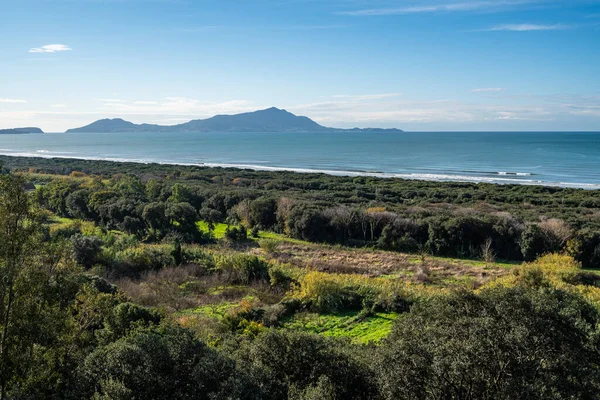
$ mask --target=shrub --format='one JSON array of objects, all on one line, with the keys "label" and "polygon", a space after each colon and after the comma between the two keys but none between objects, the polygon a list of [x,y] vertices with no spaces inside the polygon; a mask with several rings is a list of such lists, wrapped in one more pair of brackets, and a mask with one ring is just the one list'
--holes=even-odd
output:
[{"label": "shrub", "polygon": [[247,240],[247,229],[242,225],[238,226],[240,227],[234,227],[232,228],[228,226],[226,229],[225,233],[225,237],[228,241],[235,242],[241,242]]},{"label": "shrub", "polygon": [[138,399],[170,399],[179,400],[195,398],[217,399],[232,398],[243,400],[264,398],[262,391],[252,380],[245,371],[238,370],[234,361],[212,349],[194,337],[191,331],[173,326],[167,326],[145,331],[135,331],[131,334],[105,346],[98,347],[87,356],[77,371],[78,382],[82,391],[78,393],[78,398],[91,398],[95,393],[106,398],[115,393],[115,385],[109,382],[119,381],[117,393],[133,393]]},{"label": "shrub", "polygon": [[271,266],[268,271],[271,286],[281,288],[287,291],[291,285],[295,281],[292,275],[288,269],[280,265],[276,264]]},{"label": "shrub", "polygon": [[105,325],[103,330],[99,334],[103,339],[106,344],[126,335],[129,332],[138,328],[147,326],[156,325],[160,322],[162,318],[160,314],[154,310],[132,303],[127,302],[119,304],[113,308],[111,314],[105,318]]},{"label": "shrub", "polygon": [[183,256],[183,264],[197,264],[202,265],[210,269],[215,268],[216,264],[214,256],[212,254],[208,253],[198,246],[188,246],[183,248],[182,252]]},{"label": "shrub", "polygon": [[91,268],[96,261],[101,250],[102,242],[97,236],[85,236],[78,233],[71,237],[70,239],[72,246],[73,257],[77,263],[87,268]]},{"label": "shrub", "polygon": [[215,259],[215,268],[226,276],[226,281],[233,283],[247,284],[259,280],[267,280],[269,277],[269,263],[254,255],[244,254],[221,255]]},{"label": "shrub", "polygon": [[413,285],[403,282],[380,278],[369,278],[361,275],[345,274],[333,274],[313,271],[300,278],[298,283],[294,288],[291,294],[292,298],[301,301],[304,306],[323,312],[332,312],[349,309],[370,308],[401,312],[407,311],[411,304],[419,299],[431,296],[434,289],[427,288],[421,285]]},{"label": "shrub", "polygon": [[281,241],[274,239],[263,239],[258,242],[261,249],[270,254],[275,253],[281,242]]},{"label": "shrub", "polygon": [[415,306],[407,315],[397,320],[391,335],[378,347],[374,368],[378,375],[383,399],[420,399],[459,398],[490,399],[595,398],[598,390],[600,356],[592,334],[600,322],[598,311],[581,298],[558,290],[535,290],[520,288],[484,290],[478,296],[464,291]]},{"label": "shrub", "polygon": [[81,223],[77,221],[65,225],[61,225],[55,228],[51,229],[51,238],[54,240],[58,240],[69,239],[73,236],[81,233]]},{"label": "shrub", "polygon": [[580,263],[570,256],[566,255],[552,254],[548,254],[531,263],[527,263],[514,269],[512,274],[495,280],[489,283],[487,287],[505,287],[522,286],[532,288],[550,288],[555,287],[572,293],[581,294],[585,298],[600,308],[600,294],[599,279],[597,275],[582,271]]},{"label": "shrub", "polygon": [[264,382],[273,398],[282,399],[288,398],[289,392],[306,394],[318,392],[332,392],[333,398],[342,399],[361,399],[376,398],[377,390],[374,386],[368,368],[346,350],[340,342],[314,335],[300,333],[269,330],[262,334],[249,345],[244,357],[239,361],[245,370],[258,369],[265,377]]},{"label": "shrub", "polygon": [[156,271],[166,267],[176,266],[171,253],[173,247],[166,245],[141,245],[143,246],[128,248],[115,254],[114,265],[111,265],[113,273],[117,273],[117,275],[134,276],[138,276],[143,273],[151,271]]}]

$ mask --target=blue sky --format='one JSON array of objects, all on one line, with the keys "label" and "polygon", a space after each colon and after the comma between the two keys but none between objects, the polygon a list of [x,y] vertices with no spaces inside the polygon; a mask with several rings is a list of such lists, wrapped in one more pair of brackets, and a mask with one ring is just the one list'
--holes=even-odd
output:
[{"label": "blue sky", "polygon": [[256,1],[130,0],[0,0],[0,127],[35,125],[49,132],[80,126],[104,117],[121,117],[136,122],[173,124],[223,113],[235,113],[276,106],[309,117],[325,125],[339,127],[395,127],[407,130],[600,130],[600,0],[372,0],[260,0]]}]

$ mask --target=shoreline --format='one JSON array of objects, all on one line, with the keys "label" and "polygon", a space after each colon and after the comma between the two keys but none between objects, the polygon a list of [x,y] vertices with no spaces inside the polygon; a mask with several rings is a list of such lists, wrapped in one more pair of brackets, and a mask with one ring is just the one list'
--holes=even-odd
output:
[{"label": "shoreline", "polygon": [[164,161],[141,159],[130,159],[103,157],[88,157],[68,155],[64,156],[42,152],[38,154],[24,153],[7,153],[0,151],[0,156],[10,158],[25,158],[50,160],[77,161],[94,161],[112,163],[132,163],[149,165],[153,164],[162,165],[213,168],[220,168],[269,172],[289,172],[301,174],[323,174],[344,177],[372,177],[386,179],[394,179],[446,183],[457,183],[507,185],[534,186],[589,190],[600,190],[600,183],[547,182],[540,180],[510,178],[519,176],[526,177],[531,177],[535,174],[515,172],[495,172],[463,171],[467,173],[471,172],[489,176],[486,177],[455,174],[418,173],[410,174],[389,173],[376,171],[353,171],[318,169],[256,165],[250,164],[214,163],[187,163],[168,160]]}]

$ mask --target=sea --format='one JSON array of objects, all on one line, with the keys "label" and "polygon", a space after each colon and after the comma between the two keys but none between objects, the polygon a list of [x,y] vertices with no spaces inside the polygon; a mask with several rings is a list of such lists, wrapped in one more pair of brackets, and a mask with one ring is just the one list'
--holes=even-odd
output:
[{"label": "sea", "polygon": [[379,133],[349,132],[337,133],[173,133],[138,132],[134,133],[75,133],[0,135],[0,155],[84,159],[243,168],[259,170],[314,172],[336,175],[391,177],[436,181],[482,182],[505,184],[539,185],[596,189],[600,189],[600,132],[425,132]]}]

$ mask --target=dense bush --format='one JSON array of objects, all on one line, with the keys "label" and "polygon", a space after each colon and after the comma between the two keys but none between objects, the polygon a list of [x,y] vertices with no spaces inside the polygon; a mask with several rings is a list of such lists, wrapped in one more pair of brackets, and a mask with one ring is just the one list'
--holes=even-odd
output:
[{"label": "dense bush", "polygon": [[176,327],[166,327],[145,331],[141,331],[97,349],[88,356],[78,370],[81,381],[80,394],[87,394],[82,398],[89,398],[95,394],[104,398],[126,398],[163,399],[217,398],[258,399],[262,397],[260,388],[249,379],[244,372],[237,369],[234,361],[226,358],[193,337],[192,333]]},{"label": "dense bush", "polygon": [[307,273],[298,279],[298,283],[291,294],[292,298],[299,300],[308,308],[323,312],[332,312],[351,309],[360,310],[361,308],[403,312],[407,311],[411,304],[418,299],[428,298],[431,294],[430,289],[419,285],[411,285],[403,282],[393,281],[382,278],[370,278],[361,275],[324,273],[315,271]]},{"label": "dense bush", "polygon": [[172,254],[172,247],[165,245],[146,245],[142,246],[128,248],[117,252],[112,260],[107,260],[107,264],[111,268],[111,272],[119,276],[139,276],[145,272],[156,271],[166,267],[175,266],[175,261]]},{"label": "dense bush", "polygon": [[[106,229],[118,229],[136,235],[141,239],[160,240],[172,232],[180,233],[184,242],[201,242],[205,240],[195,227],[198,217],[208,223],[210,237],[217,223],[242,224],[250,228],[272,229],[302,240],[351,245],[376,245],[383,249],[410,252],[427,251],[435,255],[478,258],[483,244],[491,240],[491,250],[500,260],[532,260],[541,254],[565,250],[570,240],[576,238],[580,244],[576,255],[587,267],[599,264],[600,244],[588,233],[600,231],[600,218],[587,218],[600,201],[596,191],[528,186],[429,182],[359,177],[351,178],[322,175],[158,165],[125,164],[75,160],[52,161],[1,157],[13,168],[35,165],[60,174],[75,170],[86,174],[79,179],[51,179],[46,175],[35,178],[42,184],[35,193],[39,204],[59,215],[93,220]],[[102,174],[111,179],[103,181],[90,178],[94,174]],[[238,239],[233,228],[228,236],[234,241]],[[153,176],[145,182],[140,177]]]},{"label": "dense bush", "polygon": [[87,268],[91,268],[96,261],[101,250],[102,242],[97,236],[85,236],[81,234],[75,234],[70,238],[73,250],[73,257],[77,263]]},{"label": "dense bush", "polygon": [[598,388],[600,354],[594,339],[600,318],[597,310],[578,297],[556,290],[536,291],[516,288],[487,290],[478,295],[461,293],[416,306],[403,318],[399,320],[390,336],[379,347],[376,368],[383,397],[389,399],[490,398],[515,399],[550,399],[595,398]]},{"label": "dense bush", "polygon": [[238,357],[245,369],[257,371],[258,377],[268,389],[269,398],[278,399],[288,398],[288,394],[309,391],[317,387],[321,391],[327,389],[333,392],[334,398],[345,399],[365,399],[374,398],[377,391],[373,384],[369,369],[364,364],[339,342],[314,335],[270,330],[259,337],[247,347],[238,352]]},{"label": "dense bush", "polygon": [[215,259],[215,266],[217,270],[225,276],[227,281],[233,283],[247,284],[256,281],[269,279],[269,264],[262,259],[254,255],[244,254],[233,254],[229,255],[224,255],[220,256]]}]

